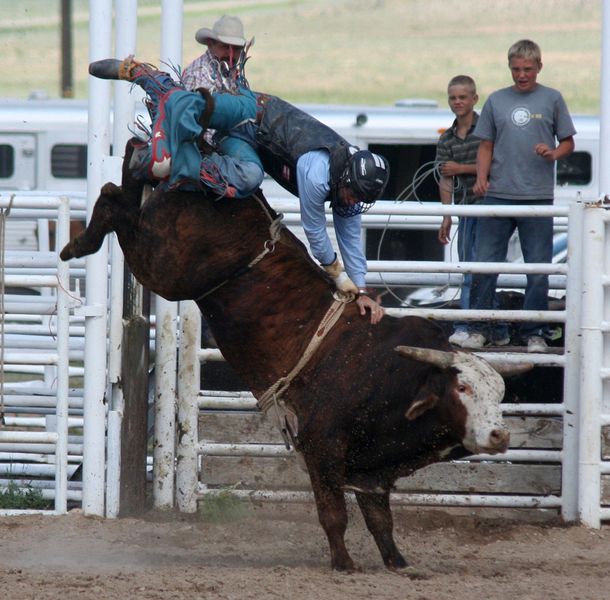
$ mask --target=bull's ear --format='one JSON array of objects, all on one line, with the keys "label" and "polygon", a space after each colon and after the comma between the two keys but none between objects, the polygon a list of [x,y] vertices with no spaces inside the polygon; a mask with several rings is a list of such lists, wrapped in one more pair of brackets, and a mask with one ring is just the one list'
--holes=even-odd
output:
[{"label": "bull's ear", "polygon": [[409,420],[415,420],[427,411],[433,409],[438,402],[438,396],[433,393],[427,393],[426,395],[418,396],[405,413],[405,417]]}]

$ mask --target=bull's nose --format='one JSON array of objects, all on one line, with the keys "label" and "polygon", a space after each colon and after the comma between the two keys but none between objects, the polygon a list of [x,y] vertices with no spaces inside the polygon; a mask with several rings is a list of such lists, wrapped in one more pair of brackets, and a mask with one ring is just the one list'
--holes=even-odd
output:
[{"label": "bull's nose", "polygon": [[505,452],[508,448],[510,440],[510,434],[508,430],[499,428],[491,431],[490,436],[490,446],[494,449],[499,452]]}]

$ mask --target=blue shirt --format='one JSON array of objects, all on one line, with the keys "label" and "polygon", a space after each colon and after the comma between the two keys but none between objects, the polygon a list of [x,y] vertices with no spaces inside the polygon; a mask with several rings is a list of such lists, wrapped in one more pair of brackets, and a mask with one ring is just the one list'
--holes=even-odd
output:
[{"label": "blue shirt", "polygon": [[[302,224],[313,255],[321,264],[326,265],[333,263],[335,253],[326,229],[325,202],[329,200],[330,190],[330,162],[329,153],[323,149],[304,153],[297,161],[297,180]],[[333,223],[340,252],[348,275],[357,287],[364,287],[367,267],[361,241],[361,215],[342,217],[333,212]]]}]

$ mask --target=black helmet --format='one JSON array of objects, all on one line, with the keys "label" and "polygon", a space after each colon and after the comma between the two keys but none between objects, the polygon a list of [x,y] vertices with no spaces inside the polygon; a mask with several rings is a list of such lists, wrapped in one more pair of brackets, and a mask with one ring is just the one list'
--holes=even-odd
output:
[{"label": "black helmet", "polygon": [[359,202],[352,206],[343,205],[338,198],[333,204],[333,210],[341,216],[353,216],[367,211],[382,194],[388,182],[389,176],[389,164],[384,157],[366,150],[359,150],[350,157],[349,162],[341,178],[340,185],[346,185],[353,191]]}]

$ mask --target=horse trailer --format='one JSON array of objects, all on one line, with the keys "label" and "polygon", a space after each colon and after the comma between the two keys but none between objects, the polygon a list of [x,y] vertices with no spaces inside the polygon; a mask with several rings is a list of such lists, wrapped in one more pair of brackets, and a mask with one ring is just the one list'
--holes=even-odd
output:
[{"label": "horse trailer", "polygon": [[[0,190],[33,190],[69,192],[86,190],[88,101],[61,99],[0,100]],[[453,122],[453,114],[447,109],[441,109],[428,102],[402,101],[393,106],[380,107],[340,105],[301,105],[303,109],[334,129],[353,144],[383,154],[390,163],[391,176],[385,195],[388,200],[415,200],[423,202],[439,202],[438,188],[434,173],[434,162],[438,137]],[[558,162],[556,172],[556,202],[563,204],[580,197],[591,199],[598,196],[599,119],[593,116],[574,116],[577,131],[575,152],[567,158]],[[367,258],[414,260],[447,260],[447,251],[437,240],[438,219],[432,218],[429,222],[407,229],[364,225]],[[287,198],[291,195],[267,177],[262,185],[267,198]],[[147,120],[146,109],[140,101],[133,119]],[[7,231],[7,244],[15,243],[9,227]],[[19,238],[24,244],[27,237],[20,234]]]}]

